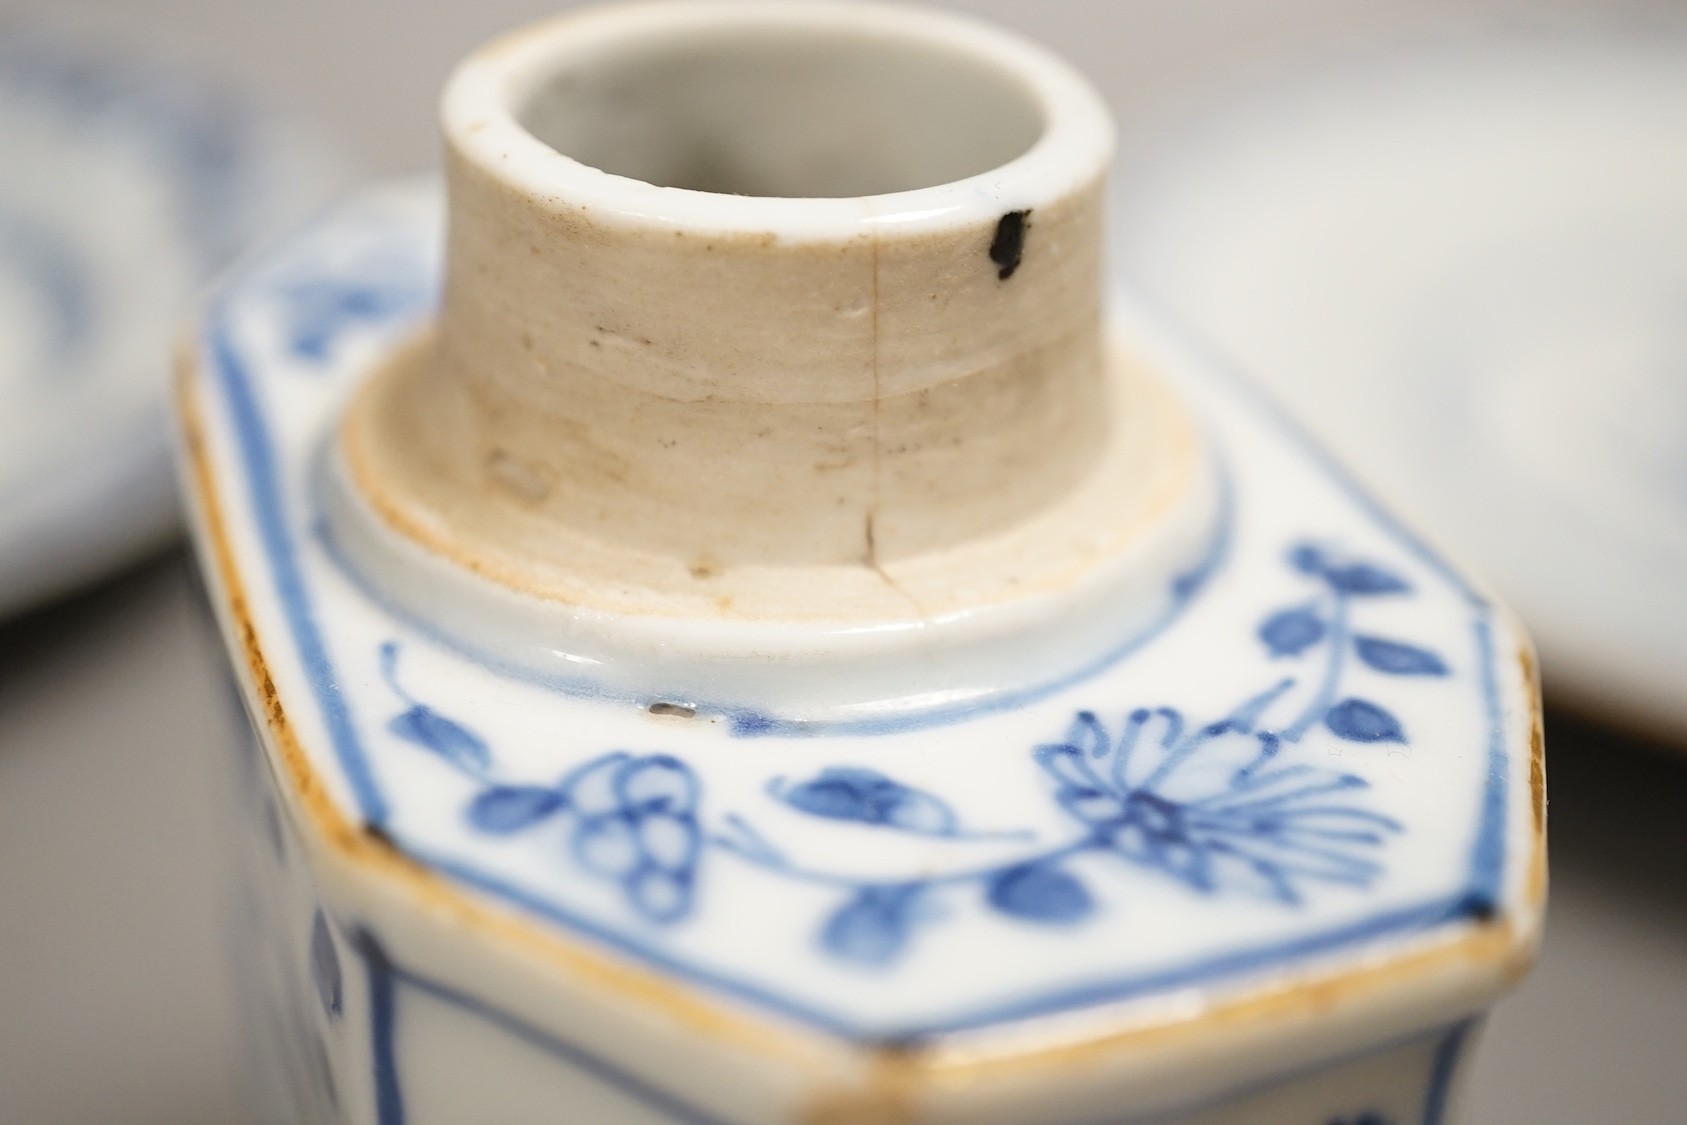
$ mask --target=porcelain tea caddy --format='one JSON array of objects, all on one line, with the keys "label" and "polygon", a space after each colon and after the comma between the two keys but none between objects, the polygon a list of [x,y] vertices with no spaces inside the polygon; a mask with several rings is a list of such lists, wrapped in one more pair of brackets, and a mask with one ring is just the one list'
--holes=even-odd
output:
[{"label": "porcelain tea caddy", "polygon": [[700,1],[587,9],[494,42],[463,63],[445,92],[446,179],[369,189],[229,278],[185,339],[179,379],[183,474],[211,597],[259,737],[244,762],[240,951],[268,1112],[278,1120],[372,1122],[1287,1122],[1322,1125],[1450,1122],[1473,1028],[1532,958],[1544,905],[1543,782],[1535,679],[1526,639],[1501,608],[1372,502],[1241,380],[1130,301],[1103,301],[1102,222],[1112,123],[1093,88],[1045,50],[960,16],[864,4]]}]

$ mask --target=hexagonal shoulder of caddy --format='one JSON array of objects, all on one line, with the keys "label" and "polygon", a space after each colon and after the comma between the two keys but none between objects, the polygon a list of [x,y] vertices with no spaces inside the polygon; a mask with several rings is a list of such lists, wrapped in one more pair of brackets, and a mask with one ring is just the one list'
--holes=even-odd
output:
[{"label": "hexagonal shoulder of caddy", "polygon": [[446,91],[447,179],[370,189],[245,266],[214,295],[182,348],[183,472],[210,594],[259,735],[245,772],[245,965],[272,1113],[287,1121],[1102,1122],[1444,1123],[1473,1023],[1529,963],[1545,896],[1538,702],[1526,640],[1500,608],[1364,495],[1246,384],[1127,299],[1103,300],[1100,231],[1112,129],[1090,86],[1043,50],[966,18],[867,5],[708,2],[593,9],[514,36],[471,56]]}]

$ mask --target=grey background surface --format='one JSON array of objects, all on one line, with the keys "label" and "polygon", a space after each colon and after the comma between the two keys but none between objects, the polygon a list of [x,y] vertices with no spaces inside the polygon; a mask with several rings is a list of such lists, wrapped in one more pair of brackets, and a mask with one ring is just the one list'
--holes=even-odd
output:
[{"label": "grey background surface", "polygon": [[[185,561],[176,554],[73,600],[0,625],[0,1123],[241,1123],[239,1038],[221,943],[217,777],[227,752],[230,701],[196,608]],[[1499,1007],[1475,1059],[1473,1119],[1483,1125],[1679,1125],[1687,1120],[1687,758],[1554,713],[1548,727],[1553,899],[1542,960],[1523,990]],[[558,7],[533,0],[291,0],[0,0],[0,24],[23,18],[222,70],[333,129],[362,171],[379,174],[430,167],[436,158],[432,105],[450,63],[482,38]],[[1126,165],[1140,140],[1186,107],[1305,60],[1415,41],[1687,18],[1687,6],[1612,0],[1596,5],[1566,0],[1206,0],[978,0],[960,5],[1027,30],[1071,56],[1100,83],[1120,113]]]}]

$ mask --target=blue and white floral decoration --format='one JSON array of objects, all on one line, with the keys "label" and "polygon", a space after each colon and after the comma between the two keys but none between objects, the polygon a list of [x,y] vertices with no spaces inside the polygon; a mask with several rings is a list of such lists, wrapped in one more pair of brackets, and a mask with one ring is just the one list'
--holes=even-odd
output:
[{"label": "blue and white floral decoration", "polygon": [[[1491,913],[1506,892],[1508,841],[1513,838],[1512,679],[1499,660],[1509,636],[1481,595],[1355,493],[1240,391],[1187,388],[1227,443],[1244,443],[1268,473],[1236,481],[1241,525],[1213,577],[1160,638],[1124,663],[1010,712],[921,731],[840,737],[773,732],[752,737],[700,715],[649,713],[556,694],[467,657],[371,598],[321,536],[314,485],[318,435],[369,358],[418,325],[438,280],[432,189],[349,206],[231,291],[206,331],[208,406],[229,418],[232,516],[255,529],[244,565],[269,580],[267,634],[294,646],[268,655],[279,690],[314,731],[308,750],[350,812],[424,865],[549,924],[606,944],[691,982],[848,1036],[907,1038],[1123,998]],[[1013,970],[987,980],[963,975],[944,950],[988,948]],[[745,903],[761,912],[746,942]]]},{"label": "blue and white floral decoration", "polygon": [[[1406,743],[1408,734],[1386,705],[1342,692],[1344,665],[1351,657],[1388,676],[1446,676],[1449,670],[1435,651],[1405,641],[1354,631],[1353,603],[1411,594],[1406,582],[1381,566],[1302,543],[1287,554],[1291,566],[1315,585],[1310,601],[1270,612],[1256,632],[1271,656],[1293,663],[1321,659],[1311,700],[1280,724],[1266,720],[1298,682],[1286,674],[1217,718],[1193,719],[1170,707],[1138,707],[1110,727],[1094,711],[1079,711],[1061,739],[1030,749],[1050,796],[1072,820],[1071,836],[1005,863],[875,881],[792,862],[742,815],[726,813],[709,829],[702,820],[703,782],[688,763],[671,754],[614,750],[595,756],[551,784],[504,778],[485,739],[411,695],[401,683],[397,642],[381,646],[382,675],[403,707],[388,723],[391,733],[439,756],[479,786],[462,813],[475,832],[505,837],[559,818],[569,823],[567,861],[591,877],[615,882],[635,916],[662,926],[682,921],[697,909],[698,867],[710,851],[736,857],[786,878],[836,888],[840,902],[817,927],[817,942],[832,958],[867,966],[894,962],[922,921],[940,919],[937,897],[969,890],[1000,915],[1048,926],[1080,925],[1096,911],[1095,900],[1067,861],[1090,852],[1152,870],[1200,895],[1253,894],[1295,908],[1308,881],[1365,888],[1382,868],[1384,845],[1403,825],[1361,803],[1365,778],[1298,760],[1290,752],[1316,724],[1356,744]],[[917,835],[1028,838],[1031,832],[965,830],[945,800],[873,769],[839,763],[799,783],[771,777],[766,788],[777,800],[807,815]],[[1228,744],[1245,746],[1242,762],[1220,778],[1185,785],[1179,771]]]}]

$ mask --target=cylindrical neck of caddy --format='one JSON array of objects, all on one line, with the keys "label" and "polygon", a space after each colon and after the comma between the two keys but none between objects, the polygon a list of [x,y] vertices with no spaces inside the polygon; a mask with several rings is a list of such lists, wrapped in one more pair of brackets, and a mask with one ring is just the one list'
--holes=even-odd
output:
[{"label": "cylindrical neck of caddy", "polygon": [[460,69],[445,98],[450,206],[446,285],[432,378],[451,392],[427,397],[439,413],[420,426],[440,472],[509,511],[513,528],[552,524],[603,542],[684,559],[692,574],[740,565],[878,565],[985,537],[1040,511],[1089,469],[1106,438],[1100,301],[1103,192],[1112,139],[1107,113],[1088,86],[1040,49],[958,18],[857,4],[689,3],[585,13],[483,50]]}]

